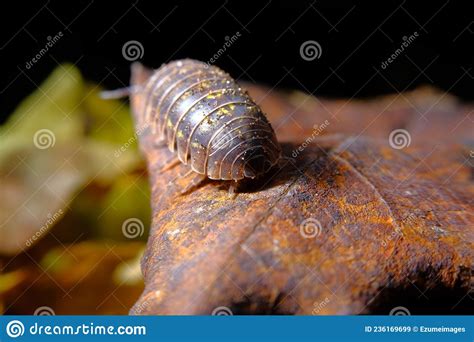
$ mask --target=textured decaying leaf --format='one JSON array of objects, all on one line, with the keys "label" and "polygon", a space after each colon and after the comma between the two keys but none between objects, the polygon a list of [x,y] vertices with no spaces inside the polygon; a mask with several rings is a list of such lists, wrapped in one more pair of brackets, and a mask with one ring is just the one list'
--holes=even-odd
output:
[{"label": "textured decaying leaf", "polygon": [[[472,108],[447,95],[428,89],[367,101],[322,100],[298,93],[287,95],[252,86],[251,93],[267,114],[283,147],[285,155],[293,158],[260,181],[244,183],[236,197],[228,192],[230,182],[208,181],[185,195],[179,195],[189,180],[178,177],[188,170],[183,164],[161,173],[160,169],[173,155],[165,148],[159,147],[149,129],[142,132],[140,144],[147,159],[151,177],[153,217],[152,228],[142,265],[146,286],[141,298],[131,310],[131,314],[210,314],[216,307],[227,306],[235,313],[329,314],[388,313],[392,307],[404,305],[414,313],[461,312],[472,310],[473,257],[474,235],[472,163],[472,152],[468,146],[474,131]],[[411,143],[403,148],[392,148],[389,143],[390,132],[401,128],[409,132]],[[137,128],[146,127],[142,114],[143,98],[138,94],[131,99]],[[133,70],[132,83],[139,84],[148,76],[147,71],[137,67]]]}]

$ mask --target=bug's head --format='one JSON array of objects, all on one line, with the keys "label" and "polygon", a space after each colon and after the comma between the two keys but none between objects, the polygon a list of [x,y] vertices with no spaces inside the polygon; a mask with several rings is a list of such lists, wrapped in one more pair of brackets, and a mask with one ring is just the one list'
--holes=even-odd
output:
[{"label": "bug's head", "polygon": [[262,146],[258,147],[248,151],[243,158],[243,173],[244,177],[249,178],[255,178],[267,173],[276,162],[278,158],[273,157],[277,154],[271,153]]},{"label": "bug's head", "polygon": [[210,179],[233,180],[237,181],[245,178],[257,178],[268,172],[278,161],[280,157],[281,150],[274,134],[272,130],[255,130],[253,126],[245,126],[247,132],[241,131],[240,134],[234,134],[232,130],[217,137],[208,152],[208,175]]},{"label": "bug's head", "polygon": [[[205,156],[208,177],[214,179],[238,181],[247,178],[253,179],[264,175],[280,160],[281,150],[274,131],[259,107],[253,103],[247,98],[247,102],[243,104],[234,99],[226,112],[220,113],[220,117],[214,121],[220,124],[214,131],[209,130],[210,133],[202,135],[204,141],[203,145],[207,145]],[[205,140],[207,136],[211,137]]]}]

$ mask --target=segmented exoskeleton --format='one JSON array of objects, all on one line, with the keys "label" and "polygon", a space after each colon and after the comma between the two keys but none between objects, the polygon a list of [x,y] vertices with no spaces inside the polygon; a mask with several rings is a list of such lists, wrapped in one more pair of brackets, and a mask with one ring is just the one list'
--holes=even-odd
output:
[{"label": "segmented exoskeleton", "polygon": [[249,96],[229,75],[218,68],[198,61],[186,59],[171,62],[157,69],[143,85],[136,91],[143,92],[144,99],[145,121],[150,124],[152,130],[184,164],[188,165],[196,172],[212,179],[229,180],[240,180],[244,178],[255,178],[267,172],[279,159],[281,150],[272,127],[260,109]]}]

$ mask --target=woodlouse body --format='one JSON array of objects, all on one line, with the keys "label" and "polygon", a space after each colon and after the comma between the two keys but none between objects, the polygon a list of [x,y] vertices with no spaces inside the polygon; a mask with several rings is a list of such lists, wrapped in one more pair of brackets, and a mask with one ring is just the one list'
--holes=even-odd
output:
[{"label": "woodlouse body", "polygon": [[141,86],[145,100],[145,121],[151,124],[152,130],[160,139],[165,141],[169,149],[174,152],[182,163],[189,165],[195,172],[205,175],[211,179],[230,180],[239,180],[245,178],[255,178],[265,173],[278,161],[281,151],[272,127],[260,109],[249,96],[230,76],[218,68],[198,61],[188,59],[175,61],[164,65],[153,73],[146,83]]}]

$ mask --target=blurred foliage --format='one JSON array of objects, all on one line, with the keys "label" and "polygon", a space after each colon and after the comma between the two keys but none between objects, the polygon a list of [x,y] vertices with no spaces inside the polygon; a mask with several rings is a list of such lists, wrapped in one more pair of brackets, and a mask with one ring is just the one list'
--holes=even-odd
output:
[{"label": "blurred foliage", "polygon": [[[0,201],[0,309],[6,313],[33,313],[36,307],[49,306],[59,314],[86,313],[127,313],[128,307],[122,303],[133,303],[143,286],[137,267],[150,221],[150,195],[145,165],[137,149],[136,138],[128,105],[123,101],[99,99],[100,86],[84,82],[79,70],[74,65],[60,65],[36,91],[23,101],[0,129],[0,197],[6,200]],[[122,225],[129,217],[143,221],[144,233],[128,239],[122,232]],[[94,302],[81,298],[69,299],[67,287],[87,289],[85,282],[94,287]],[[118,293],[131,298],[117,298],[117,305],[108,305],[105,311],[97,307],[97,300],[110,296],[119,297]],[[63,303],[81,301],[81,309]],[[102,272],[92,272],[96,267]],[[124,285],[129,291],[120,290]],[[120,285],[113,280],[121,279]],[[45,131],[48,136],[40,138]]]}]

